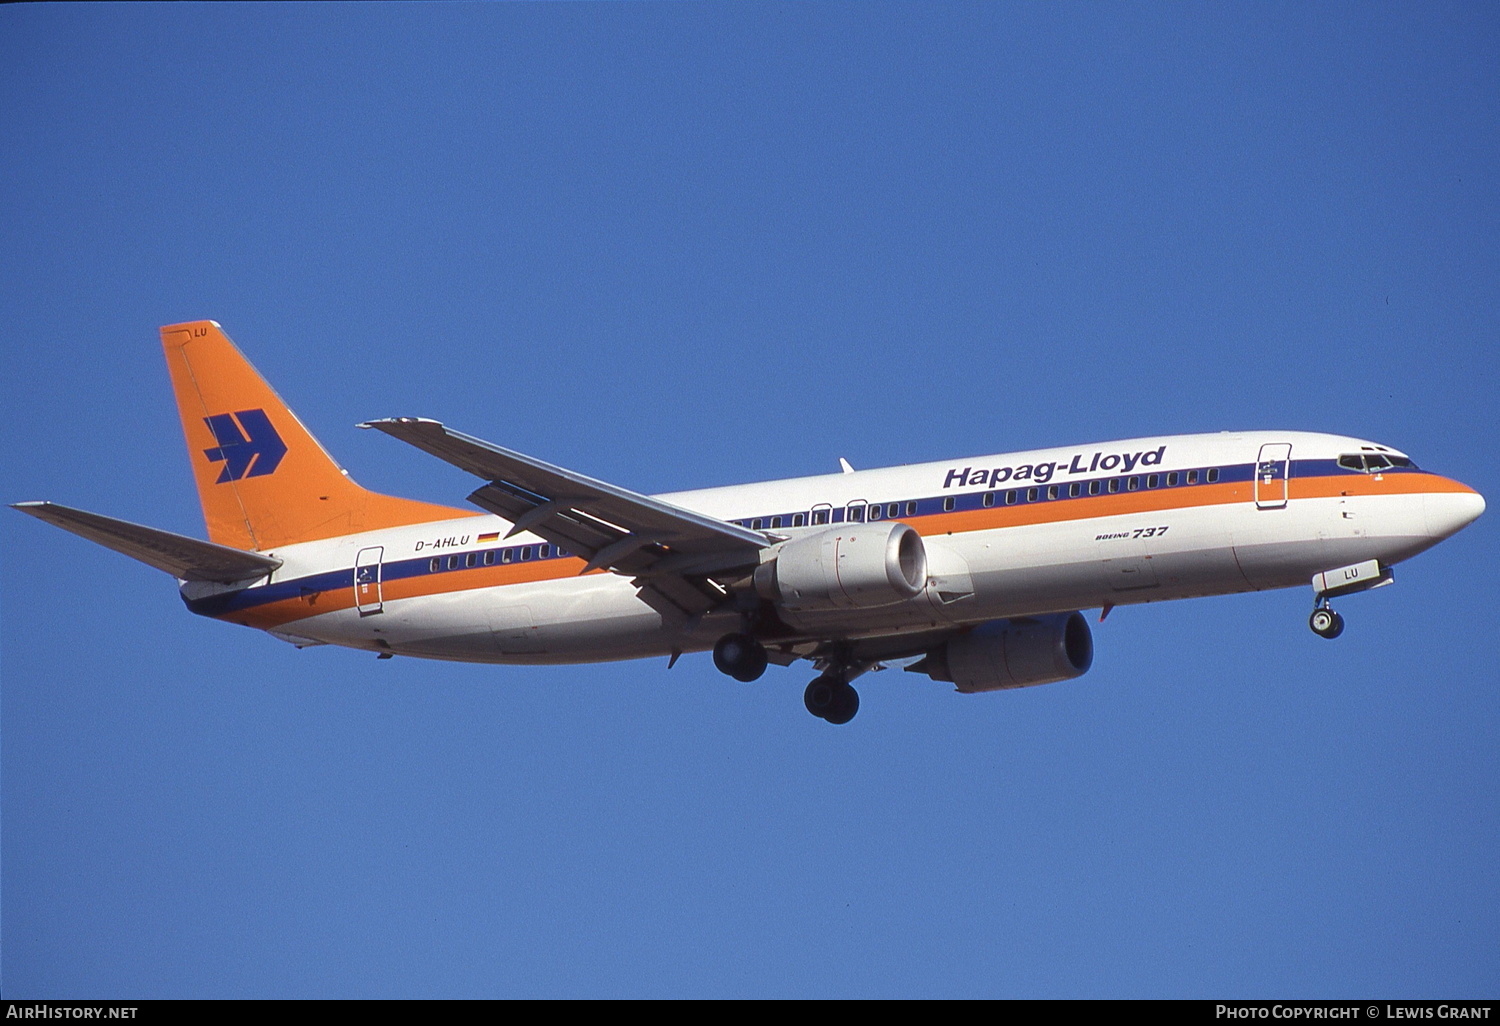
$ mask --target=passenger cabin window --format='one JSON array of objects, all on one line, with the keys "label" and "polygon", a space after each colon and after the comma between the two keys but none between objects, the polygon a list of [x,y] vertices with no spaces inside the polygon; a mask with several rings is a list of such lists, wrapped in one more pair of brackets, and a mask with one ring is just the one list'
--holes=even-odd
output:
[{"label": "passenger cabin window", "polygon": [[508,564],[513,562],[515,549],[508,548],[502,551],[502,564]]},{"label": "passenger cabin window", "polygon": [[1207,471],[1206,479],[1208,483],[1214,483],[1219,480],[1220,472],[1218,468],[1212,468]]},{"label": "passenger cabin window", "polygon": [[538,559],[547,559],[550,555],[550,547],[544,544],[538,547]]},{"label": "passenger cabin window", "polygon": [[1027,490],[1026,496],[1026,500],[1028,503],[1037,501],[1039,493],[1038,489],[1033,487]]},{"label": "passenger cabin window", "polygon": [[995,496],[994,492],[985,492],[982,497],[982,503],[983,507],[988,508],[994,506]]},{"label": "passenger cabin window", "polygon": [[1147,475],[1146,484],[1147,489],[1154,489],[1158,487],[1159,483],[1159,475],[1155,474]]},{"label": "passenger cabin window", "polygon": [[812,511],[812,524],[819,525],[827,524],[829,516],[831,511],[826,509],[817,509]]},{"label": "passenger cabin window", "polygon": [[1059,486],[1053,485],[1048,487],[1047,492],[1047,500],[1056,500],[1059,496]]},{"label": "passenger cabin window", "polygon": [[495,553],[494,550],[486,550],[483,555],[483,565],[490,566],[494,564]]},{"label": "passenger cabin window", "polygon": [[955,500],[953,496],[944,497],[943,504],[943,508],[945,512],[950,512],[954,510],[955,506]]},{"label": "passenger cabin window", "polygon": [[779,529],[782,525],[782,517],[771,517],[770,526],[773,529]]},{"label": "passenger cabin window", "polygon": [[1198,483],[1199,472],[1196,470],[1187,471],[1187,478],[1186,483],[1190,485],[1194,485]]},{"label": "passenger cabin window", "polygon": [[1112,494],[1117,493],[1120,489],[1120,479],[1110,479],[1108,482],[1108,492]]},{"label": "passenger cabin window", "polygon": [[868,507],[868,517],[870,521],[879,521],[882,517],[882,507],[878,504],[873,504]]},{"label": "passenger cabin window", "polygon": [[1092,496],[1100,494],[1101,488],[1101,483],[1098,481],[1091,481],[1088,485],[1088,493]]},{"label": "passenger cabin window", "polygon": [[1077,481],[1069,485],[1069,497],[1079,497],[1081,485]]},{"label": "passenger cabin window", "polygon": [[430,572],[436,573],[440,571],[441,567],[441,560],[438,558],[433,558],[430,562]]},{"label": "passenger cabin window", "polygon": [[465,566],[471,568],[475,566],[477,561],[477,553],[469,552],[465,558]]},{"label": "passenger cabin window", "polygon": [[890,503],[887,507],[886,514],[888,518],[896,518],[899,514],[900,503]]},{"label": "passenger cabin window", "polygon": [[450,555],[447,559],[447,569],[452,570],[457,569],[458,565],[458,555]]},{"label": "passenger cabin window", "polygon": [[755,518],[751,524],[752,529],[757,530],[761,530],[763,521],[759,518]]},{"label": "passenger cabin window", "polygon": [[910,517],[916,515],[918,506],[917,501],[909,501],[906,505],[906,516]]},{"label": "passenger cabin window", "polygon": [[1173,487],[1177,485],[1178,481],[1178,472],[1169,472],[1166,476],[1166,485],[1169,487]]},{"label": "passenger cabin window", "polygon": [[532,557],[532,546],[523,546],[520,551],[520,559],[523,561],[529,561]]},{"label": "passenger cabin window", "polygon": [[797,527],[802,527],[805,523],[805,515],[801,513],[798,513],[793,516],[792,526]]},{"label": "passenger cabin window", "polygon": [[845,522],[863,522],[865,509],[863,505],[851,505],[847,507]]},{"label": "passenger cabin window", "polygon": [[1005,495],[1005,501],[1006,505],[1010,505],[1016,503],[1017,493],[1015,490],[1008,490]]},{"label": "passenger cabin window", "polygon": [[1140,482],[1139,477],[1133,476],[1127,480],[1127,490],[1131,491],[1138,490]]}]

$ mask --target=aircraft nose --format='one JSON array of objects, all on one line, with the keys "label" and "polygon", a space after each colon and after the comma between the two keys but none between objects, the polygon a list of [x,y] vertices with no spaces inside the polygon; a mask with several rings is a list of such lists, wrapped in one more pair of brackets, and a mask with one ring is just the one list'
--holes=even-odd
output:
[{"label": "aircraft nose", "polygon": [[1486,505],[1484,498],[1474,490],[1456,492],[1428,493],[1424,498],[1426,521],[1429,536],[1435,539],[1447,538],[1475,520],[1484,512]]}]

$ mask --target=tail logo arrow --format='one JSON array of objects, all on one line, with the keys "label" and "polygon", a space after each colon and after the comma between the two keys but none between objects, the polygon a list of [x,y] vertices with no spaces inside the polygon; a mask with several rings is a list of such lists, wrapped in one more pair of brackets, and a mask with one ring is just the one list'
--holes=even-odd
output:
[{"label": "tail logo arrow", "polygon": [[219,445],[204,450],[205,456],[212,462],[222,461],[225,465],[216,483],[223,483],[272,474],[276,470],[288,450],[262,408],[203,418]]}]

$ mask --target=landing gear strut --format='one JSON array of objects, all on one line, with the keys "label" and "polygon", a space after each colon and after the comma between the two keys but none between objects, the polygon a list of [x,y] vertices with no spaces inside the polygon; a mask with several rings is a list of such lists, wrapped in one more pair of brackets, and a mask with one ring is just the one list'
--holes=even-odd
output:
[{"label": "landing gear strut", "polygon": [[859,697],[857,691],[846,681],[831,673],[826,673],[810,682],[804,694],[805,705],[810,713],[833,724],[845,724],[855,716],[859,707]]},{"label": "landing gear strut", "polygon": [[751,682],[761,677],[767,667],[768,659],[764,646],[751,636],[741,633],[732,633],[724,636],[715,644],[713,656],[716,667],[722,672],[742,682]]},{"label": "landing gear strut", "polygon": [[1326,599],[1320,599],[1320,603],[1314,610],[1309,619],[1309,627],[1313,632],[1326,639],[1335,639],[1344,631],[1344,619],[1327,604]]}]

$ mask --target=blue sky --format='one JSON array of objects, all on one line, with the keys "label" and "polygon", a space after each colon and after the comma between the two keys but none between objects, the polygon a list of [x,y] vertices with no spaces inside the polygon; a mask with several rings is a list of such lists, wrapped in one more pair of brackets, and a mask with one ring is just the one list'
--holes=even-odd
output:
[{"label": "blue sky", "polygon": [[[472,485],[459,471],[354,423],[417,414],[639,491],[663,491],[863,467],[1159,433],[1281,427],[1370,436],[1495,497],[1500,255],[1500,16],[1486,4],[815,4],[9,6],[0,10],[0,346],[5,502],[46,498],[189,534],[204,533],[155,330],[170,321],[216,318],[357,480],[379,490],[457,504]],[[865,678],[859,718],[836,730],[801,709],[807,669],[773,669],[751,686],[717,675],[707,657],[556,669],[463,666],[308,649],[186,614],[166,576],[14,513],[0,517],[0,711],[3,715],[3,990],[7,997],[364,996],[1490,996],[1500,988],[1500,677],[1495,668],[1496,514],[1397,570],[1398,586],[1343,601],[1348,631],[1332,644],[1309,633],[1305,590],[1118,609],[1096,632],[1096,663],[1079,681],[971,697],[899,671]]]}]

